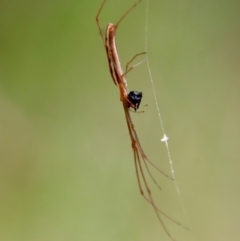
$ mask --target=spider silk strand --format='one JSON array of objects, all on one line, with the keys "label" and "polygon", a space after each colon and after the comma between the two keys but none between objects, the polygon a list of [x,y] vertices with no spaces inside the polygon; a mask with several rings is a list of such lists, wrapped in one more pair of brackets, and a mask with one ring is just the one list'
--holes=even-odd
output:
[{"label": "spider silk strand", "polygon": [[149,0],[146,0],[146,10],[145,37],[146,35],[145,42],[145,50],[147,54],[146,55],[146,62],[150,80],[155,102],[159,120],[160,125],[163,133],[163,137],[160,141],[165,142],[166,147],[169,161],[172,175],[175,180],[174,179],[175,188],[177,191],[181,206],[182,209],[184,213],[186,212],[183,203],[181,196],[181,192],[179,188],[177,183],[172,160],[170,153],[168,142],[168,138],[165,132],[162,118],[159,105],[158,103],[157,96],[155,88],[154,81],[152,76],[152,72],[150,66],[148,55],[148,45],[149,19]]}]

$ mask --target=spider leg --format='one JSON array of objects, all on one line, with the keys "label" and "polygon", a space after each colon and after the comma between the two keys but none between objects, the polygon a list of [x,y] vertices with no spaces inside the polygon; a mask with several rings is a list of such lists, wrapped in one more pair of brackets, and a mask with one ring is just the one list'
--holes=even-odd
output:
[{"label": "spider leg", "polygon": [[133,62],[134,59],[141,55],[146,54],[146,52],[142,52],[142,53],[137,54],[133,56],[131,60],[128,62],[127,63],[125,69],[125,74],[124,75],[126,75],[127,71],[128,73],[131,69],[131,67],[129,71],[128,70],[129,65]]},{"label": "spider leg", "polygon": [[99,9],[95,19],[96,19],[97,24],[101,37],[103,41],[105,47],[105,43],[102,31],[100,26],[99,17],[99,16],[106,1],[107,0],[104,0],[101,5]]}]

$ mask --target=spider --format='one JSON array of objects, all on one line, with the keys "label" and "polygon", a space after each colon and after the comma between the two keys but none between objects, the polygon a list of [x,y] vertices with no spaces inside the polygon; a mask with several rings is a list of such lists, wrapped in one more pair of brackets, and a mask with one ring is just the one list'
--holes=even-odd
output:
[{"label": "spider", "polygon": [[[134,161],[138,185],[140,193],[144,198],[148,202],[151,204],[164,230],[170,239],[174,241],[174,239],[168,230],[165,224],[162,219],[162,215],[169,219],[176,224],[188,230],[188,228],[183,225],[167,215],[157,207],[153,199],[152,194],[146,179],[144,169],[145,168],[150,177],[157,186],[161,189],[160,187],[151,173],[148,164],[151,165],[165,176],[174,181],[174,179],[166,174],[157,167],[154,163],[149,160],[144,152],[139,140],[136,130],[131,117],[130,110],[132,109],[136,112],[140,105],[143,94],[142,92],[134,91],[128,91],[127,81],[126,78],[126,74],[133,69],[136,65],[129,68],[128,67],[136,57],[147,53],[143,52],[135,55],[126,65],[126,70],[127,71],[123,72],[117,50],[116,43],[116,34],[117,30],[122,20],[142,1],[139,0],[127,10],[117,22],[116,24],[111,23],[107,24],[105,32],[105,36],[103,36],[100,25],[99,20],[99,16],[106,1],[104,0],[101,5],[97,13],[96,17],[96,21],[103,43],[107,55],[110,74],[116,86],[118,86],[120,94],[120,100],[122,103],[129,133],[131,141],[131,146],[133,151]],[[146,190],[147,194],[143,191]]]}]

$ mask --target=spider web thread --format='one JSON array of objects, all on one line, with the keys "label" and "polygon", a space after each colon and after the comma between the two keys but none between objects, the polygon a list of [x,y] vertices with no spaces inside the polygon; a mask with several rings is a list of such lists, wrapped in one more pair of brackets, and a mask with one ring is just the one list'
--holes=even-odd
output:
[{"label": "spider web thread", "polygon": [[168,138],[165,132],[165,131],[159,105],[157,98],[157,94],[155,88],[154,80],[152,74],[152,72],[150,66],[148,55],[148,45],[149,39],[148,41],[149,23],[149,0],[146,0],[146,10],[145,37],[146,35],[145,42],[145,50],[147,54],[146,55],[146,63],[148,71],[151,84],[152,90],[154,97],[155,102],[159,120],[160,125],[163,133],[163,137],[160,141],[165,142],[168,158],[171,170],[172,175],[175,180],[174,181],[176,191],[177,191],[181,207],[184,213],[186,212],[186,210],[183,203],[181,195],[181,192],[177,183],[177,182],[173,166],[173,162],[171,156],[169,147],[168,142]]}]

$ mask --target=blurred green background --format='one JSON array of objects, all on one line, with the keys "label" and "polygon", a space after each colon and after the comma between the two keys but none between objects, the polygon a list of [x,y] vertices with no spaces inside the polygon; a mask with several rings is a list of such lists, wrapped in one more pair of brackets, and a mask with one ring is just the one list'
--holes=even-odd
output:
[{"label": "blurred green background", "polygon": [[[0,241],[76,241],[109,240],[122,241],[170,240],[165,234],[152,209],[139,194],[130,143],[118,89],[110,78],[105,51],[95,21],[95,17],[102,0],[82,1],[4,1],[0,3],[0,191]],[[235,0],[227,1],[170,1],[150,1],[149,7],[148,56],[155,84],[166,133],[169,137],[169,144],[181,196],[186,212],[183,212],[174,183],[154,172],[163,190],[159,191],[151,184],[156,203],[167,213],[191,228],[191,232],[186,231],[165,219],[166,224],[171,233],[178,241],[196,240],[212,241],[239,240],[240,232],[240,161],[240,128],[239,95],[240,81],[240,49],[239,44],[240,30],[240,2]],[[162,136],[145,62],[128,74],[128,83],[131,90],[144,91],[143,105],[148,103],[144,114],[132,115],[142,144],[147,156],[166,172],[171,173],[165,146],[159,140]],[[118,48],[123,66],[135,54],[145,50],[146,32],[146,2],[142,1],[122,22],[117,33]],[[114,1],[108,0],[99,20],[104,31],[107,22],[116,22],[135,1],[129,0]]]}]

